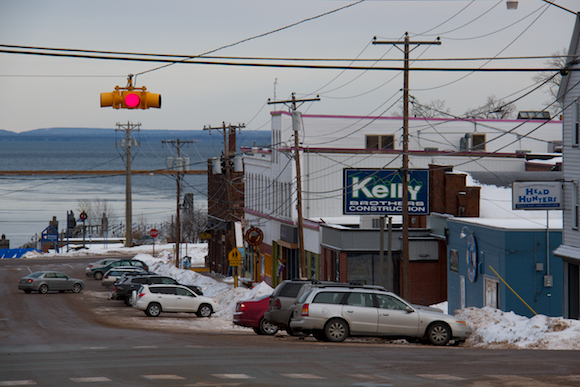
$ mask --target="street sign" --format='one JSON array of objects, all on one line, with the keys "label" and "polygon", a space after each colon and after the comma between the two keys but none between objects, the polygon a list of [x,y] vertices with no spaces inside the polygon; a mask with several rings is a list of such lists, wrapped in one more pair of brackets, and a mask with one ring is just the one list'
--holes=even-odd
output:
[{"label": "street sign", "polygon": [[152,238],[156,238],[158,235],[159,234],[157,229],[151,229],[149,233],[149,234]]},{"label": "street sign", "polygon": [[[228,255],[228,261],[240,261],[241,263],[241,254],[237,248],[233,248]],[[233,265],[230,263],[232,266],[236,266],[234,265]]]},{"label": "street sign", "polygon": [[87,215],[85,211],[83,211],[80,215],[80,219],[83,220],[83,221],[87,219]]},{"label": "street sign", "polygon": [[230,260],[229,263],[230,266],[242,266],[242,261],[240,260]]}]

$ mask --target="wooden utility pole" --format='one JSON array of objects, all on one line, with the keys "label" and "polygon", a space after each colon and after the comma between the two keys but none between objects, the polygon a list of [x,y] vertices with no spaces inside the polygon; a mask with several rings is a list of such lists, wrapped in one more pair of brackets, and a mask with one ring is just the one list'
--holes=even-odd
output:
[{"label": "wooden utility pole", "polygon": [[[178,164],[175,169],[176,180],[177,184],[176,203],[176,222],[177,226],[176,239],[175,263],[176,267],[180,267],[180,255],[181,233],[180,205],[181,191],[181,184],[180,179],[184,169],[188,169],[189,165]],[[170,144],[176,148],[177,154],[177,158],[178,160],[181,156],[180,150],[182,145],[187,144],[191,144],[195,142],[192,140],[183,140],[178,139],[174,140],[162,140],[162,144]]]},{"label": "wooden utility pole", "polygon": [[128,122],[125,126],[117,122],[117,125],[116,131],[124,131],[124,136],[121,141],[116,143],[117,147],[125,148],[126,178],[126,200],[125,221],[126,225],[125,236],[125,247],[132,247],[132,196],[131,173],[131,146],[139,146],[139,142],[130,134],[134,131],[139,131],[141,124],[132,124]]},{"label": "wooden utility pole", "polygon": [[300,161],[299,130],[301,126],[301,113],[297,111],[297,102],[303,103],[309,101],[320,101],[319,97],[308,99],[297,100],[295,97],[295,93],[292,93],[292,99],[288,101],[272,101],[268,100],[268,104],[277,104],[282,103],[290,107],[292,111],[292,124],[295,140],[294,152],[295,154],[297,188],[297,202],[298,222],[299,256],[301,277],[305,277],[306,273],[305,253],[304,244],[303,218],[302,207],[302,189]]},{"label": "wooden utility pole", "polygon": [[[222,126],[217,126],[213,127],[210,125],[204,126],[203,130],[222,130],[224,139],[224,152],[223,156],[224,166],[224,171],[226,186],[226,199],[221,211],[225,214],[224,219],[228,223],[237,219],[234,213],[238,208],[234,205],[232,191],[232,176],[234,171],[230,163],[230,157],[235,155],[236,151],[236,146],[235,135],[237,129],[245,128],[245,124],[232,125],[222,122]],[[237,248],[235,241],[235,231],[230,232],[225,232],[225,241],[224,248],[226,258],[234,248]],[[237,282],[239,266],[232,266],[234,281],[237,288]],[[208,212],[212,209],[208,202]],[[231,230],[235,230],[232,224]]]},{"label": "wooden utility pole", "polygon": [[409,169],[408,148],[409,93],[409,57],[411,44],[418,46],[421,45],[440,45],[441,43],[438,37],[436,41],[416,41],[410,42],[408,32],[405,33],[404,41],[377,41],[375,36],[372,44],[391,44],[398,48],[397,45],[404,45],[404,63],[403,110],[403,164],[401,169],[403,190],[402,207],[402,223],[403,231],[402,235],[403,265],[403,276],[402,280],[403,284],[402,294],[403,298],[409,298],[409,243],[409,226],[408,203],[408,173]]}]

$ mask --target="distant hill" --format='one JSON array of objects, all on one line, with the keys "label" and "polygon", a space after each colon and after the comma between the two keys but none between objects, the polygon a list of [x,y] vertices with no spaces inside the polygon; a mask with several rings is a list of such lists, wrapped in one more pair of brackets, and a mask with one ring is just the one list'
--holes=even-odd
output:
[{"label": "distant hill", "polygon": [[[119,139],[122,134],[114,129],[92,128],[44,128],[18,133],[5,130],[0,130],[0,141],[59,141],[100,140],[107,141],[113,139]],[[223,139],[223,134],[215,130],[211,131],[197,130],[141,130],[133,133],[136,137],[150,140],[173,139],[190,140],[199,141],[213,139],[216,135]],[[237,145],[248,145],[269,146],[270,142],[270,131],[246,131],[242,130],[237,137]]]}]

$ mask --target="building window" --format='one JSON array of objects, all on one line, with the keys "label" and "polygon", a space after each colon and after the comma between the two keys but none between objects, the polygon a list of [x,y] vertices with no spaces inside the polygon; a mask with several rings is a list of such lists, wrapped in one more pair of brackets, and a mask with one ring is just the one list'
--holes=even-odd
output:
[{"label": "building window", "polygon": [[573,204],[572,218],[573,217],[572,221],[572,225],[574,229],[578,229],[579,227],[580,204],[579,196],[578,181],[573,184],[572,196]]},{"label": "building window", "polygon": [[580,117],[579,110],[580,106],[579,106],[578,102],[574,102],[573,107],[572,113],[573,131],[572,135],[573,139],[573,143],[574,147],[579,145],[580,133],[580,120],[579,115]]},{"label": "building window", "polygon": [[485,134],[474,134],[476,133],[472,134],[472,150],[477,151],[475,150],[481,151],[485,151],[485,145],[486,141]]},{"label": "building window", "polygon": [[366,135],[366,149],[394,149],[394,135]]}]

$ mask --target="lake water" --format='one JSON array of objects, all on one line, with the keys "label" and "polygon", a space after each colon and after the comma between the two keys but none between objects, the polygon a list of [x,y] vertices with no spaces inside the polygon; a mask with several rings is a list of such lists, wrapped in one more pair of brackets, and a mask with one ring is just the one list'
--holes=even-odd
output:
[{"label": "lake water", "polygon": [[[112,209],[117,218],[109,221],[110,225],[121,222],[125,224],[125,176],[59,176],[45,175],[23,176],[0,176],[0,234],[5,234],[12,248],[19,247],[44,230],[55,215],[61,231],[65,228],[67,211],[74,211],[77,220],[80,213],[80,201],[104,202]],[[8,171],[19,170],[125,170],[124,149],[115,147],[115,139],[108,138],[100,139],[91,138],[66,141],[4,141],[0,137],[0,170]],[[170,145],[161,143],[161,138],[148,138],[140,137],[140,146],[132,148],[132,170],[153,171],[144,175],[132,175],[132,198],[133,222],[146,223],[151,227],[169,220],[176,210],[176,181],[174,177],[154,172],[166,168],[166,157],[176,156],[176,149]],[[194,144],[181,146],[181,156],[190,158],[191,170],[207,170],[207,158],[220,156],[223,152],[223,136],[214,136],[196,140]],[[207,208],[207,175],[184,175],[182,183],[182,193],[193,193],[195,207]],[[257,138],[250,135],[238,141],[238,145],[252,145]],[[261,141],[265,138],[264,132],[257,136]]]}]

